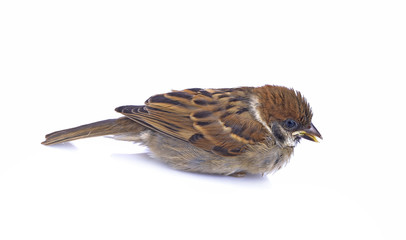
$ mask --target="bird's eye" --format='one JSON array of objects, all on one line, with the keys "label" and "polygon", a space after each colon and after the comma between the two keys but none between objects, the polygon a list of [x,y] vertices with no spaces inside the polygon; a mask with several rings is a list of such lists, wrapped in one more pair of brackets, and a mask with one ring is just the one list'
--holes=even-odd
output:
[{"label": "bird's eye", "polygon": [[292,130],[296,129],[298,125],[297,122],[291,119],[288,119],[284,121],[284,127],[289,130]]}]

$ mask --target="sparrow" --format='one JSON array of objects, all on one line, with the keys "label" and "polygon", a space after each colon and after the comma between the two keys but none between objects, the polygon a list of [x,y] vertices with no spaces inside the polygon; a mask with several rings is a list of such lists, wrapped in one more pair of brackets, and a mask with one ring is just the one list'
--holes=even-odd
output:
[{"label": "sparrow", "polygon": [[267,85],[260,87],[247,87],[212,89],[193,88],[151,96],[143,105],[133,105],[121,106],[114,109],[125,116],[115,119],[105,120],[47,134],[46,139],[42,144],[49,145],[61,143],[84,138],[109,135],[116,139],[136,142],[148,147],[152,156],[179,170],[202,173],[227,175],[241,177],[247,174],[266,174],[277,171],[287,163],[292,155],[295,147],[302,138],[316,142],[323,137],[312,123],[312,110],[309,104],[300,92],[285,87],[273,85]]}]

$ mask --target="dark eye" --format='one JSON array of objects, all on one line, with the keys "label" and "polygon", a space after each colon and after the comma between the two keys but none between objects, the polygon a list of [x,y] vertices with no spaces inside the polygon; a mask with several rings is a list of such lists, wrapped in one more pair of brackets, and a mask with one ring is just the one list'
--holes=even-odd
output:
[{"label": "dark eye", "polygon": [[298,124],[295,121],[291,119],[288,119],[284,121],[284,127],[289,130],[293,130],[297,128]]}]

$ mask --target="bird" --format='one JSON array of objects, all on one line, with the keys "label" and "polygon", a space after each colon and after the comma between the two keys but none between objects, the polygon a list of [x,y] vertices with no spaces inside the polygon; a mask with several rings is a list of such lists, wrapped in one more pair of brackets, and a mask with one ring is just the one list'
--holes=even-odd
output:
[{"label": "bird", "polygon": [[147,146],[152,157],[161,160],[175,169],[191,172],[224,175],[238,177],[257,174],[264,175],[277,171],[287,164],[292,155],[297,144],[303,139],[316,142],[323,138],[312,122],[313,113],[308,101],[300,92],[283,86],[273,85],[265,85],[260,87],[210,88],[191,88],[154,95],[145,101],[144,105],[127,105],[118,107],[114,110],[124,115],[116,119],[109,119],[51,133],[45,136],[46,140],[41,144],[48,145],[58,144],[84,138],[100,136],[110,136],[118,140],[132,141]]}]

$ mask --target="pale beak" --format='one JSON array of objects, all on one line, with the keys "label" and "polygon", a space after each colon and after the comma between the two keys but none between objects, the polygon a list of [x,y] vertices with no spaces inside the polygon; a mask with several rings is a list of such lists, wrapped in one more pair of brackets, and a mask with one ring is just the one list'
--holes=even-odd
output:
[{"label": "pale beak", "polygon": [[313,124],[311,124],[310,128],[302,130],[297,131],[292,134],[294,135],[298,135],[308,140],[316,142],[319,142],[316,137],[323,139],[321,135],[318,130],[317,130]]}]

